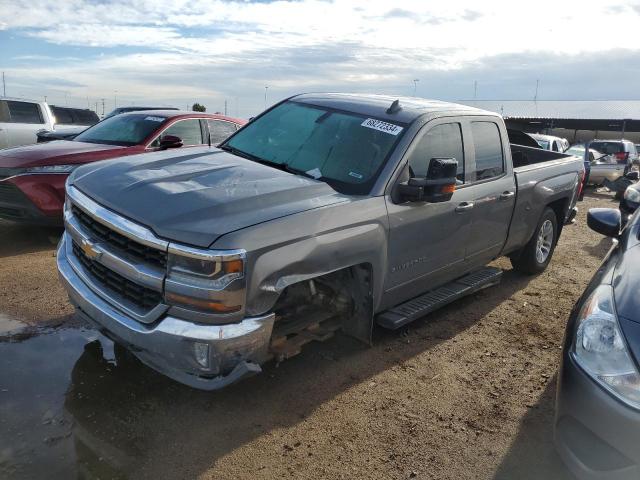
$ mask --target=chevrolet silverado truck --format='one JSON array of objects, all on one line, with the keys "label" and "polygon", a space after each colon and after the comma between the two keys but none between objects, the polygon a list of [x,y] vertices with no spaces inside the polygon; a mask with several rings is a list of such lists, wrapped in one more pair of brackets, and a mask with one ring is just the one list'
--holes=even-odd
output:
[{"label": "chevrolet silverado truck", "polygon": [[511,144],[500,115],[456,104],[410,98],[343,94],[303,94],[284,100],[257,117],[217,147],[200,147],[130,156],[78,167],[66,182],[65,231],[56,255],[60,276],[79,315],[152,368],[182,383],[211,391],[258,372],[267,360],[281,361],[298,353],[305,342],[327,339],[338,330],[370,344],[374,325],[395,330],[458,298],[499,282],[502,271],[485,265],[498,257],[509,256],[514,268],[531,275],[543,271],[549,262],[563,227],[572,218],[584,174],[582,158]]}]

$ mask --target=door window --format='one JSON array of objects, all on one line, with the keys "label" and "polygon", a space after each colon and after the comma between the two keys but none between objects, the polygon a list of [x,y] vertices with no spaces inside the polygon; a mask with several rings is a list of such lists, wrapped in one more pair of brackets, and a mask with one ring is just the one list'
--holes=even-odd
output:
[{"label": "door window", "polygon": [[455,158],[458,162],[457,178],[460,183],[464,183],[464,154],[461,127],[459,123],[449,123],[434,126],[422,136],[411,155],[408,162],[411,171],[410,173],[412,177],[426,177],[429,163],[432,158]]},{"label": "door window", "polygon": [[15,101],[7,101],[11,122],[14,123],[43,124],[44,122],[39,106],[35,103]]},{"label": "door window", "polygon": [[473,138],[476,168],[476,181],[484,180],[502,175],[504,172],[504,163],[502,143],[498,126],[496,123],[484,121],[471,122],[471,127]]},{"label": "door window", "polygon": [[[161,137],[169,135],[176,136],[183,140],[183,145],[187,146],[194,145],[201,145],[204,143],[199,119],[188,119],[186,120],[178,121],[166,129],[161,135]],[[157,141],[153,143],[156,144]]]},{"label": "door window", "polygon": [[236,125],[230,122],[219,120],[207,120],[211,142],[213,144],[219,144],[227,138],[237,130]]}]

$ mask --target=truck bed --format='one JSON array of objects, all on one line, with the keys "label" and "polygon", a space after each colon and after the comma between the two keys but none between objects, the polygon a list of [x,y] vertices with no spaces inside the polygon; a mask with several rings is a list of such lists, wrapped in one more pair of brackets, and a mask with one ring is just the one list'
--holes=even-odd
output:
[{"label": "truck bed", "polygon": [[510,144],[511,148],[513,165],[516,171],[523,171],[522,167],[526,167],[556,160],[568,159],[573,156],[562,153],[546,150],[538,148],[534,148],[515,144]]}]

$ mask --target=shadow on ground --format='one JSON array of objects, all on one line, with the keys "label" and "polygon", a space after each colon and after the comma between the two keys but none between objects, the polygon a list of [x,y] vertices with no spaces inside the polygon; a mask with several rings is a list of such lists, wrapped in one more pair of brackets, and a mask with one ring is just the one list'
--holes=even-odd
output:
[{"label": "shadow on ground", "polygon": [[62,234],[62,228],[32,226],[22,225],[6,221],[0,220],[0,258],[15,256],[23,254],[36,252],[54,249]]},{"label": "shadow on ground", "polygon": [[[134,358],[94,331],[86,329],[59,329],[0,343],[0,386],[4,391],[0,408],[0,418],[8,419],[2,426],[7,435],[0,436],[0,474],[16,478],[33,478],[54,473],[61,477],[102,478],[127,478],[162,473],[166,477],[192,478],[212,467],[219,458],[248,442],[271,431],[300,423],[326,401],[381,372],[435,347],[469,328],[506,299],[527,286],[531,278],[507,271],[500,286],[475,294],[412,324],[410,332],[376,331],[375,347],[368,348],[341,334],[323,344],[311,344],[298,356],[279,365],[267,364],[263,373],[220,392],[200,392],[177,384],[143,366]],[[48,352],[44,363],[41,352]]]},{"label": "shadow on ground", "polygon": [[520,423],[517,437],[509,449],[495,475],[495,480],[541,480],[574,480],[574,478],[564,466],[553,446],[552,439],[556,384],[555,376],[549,383],[536,404],[531,407]]}]

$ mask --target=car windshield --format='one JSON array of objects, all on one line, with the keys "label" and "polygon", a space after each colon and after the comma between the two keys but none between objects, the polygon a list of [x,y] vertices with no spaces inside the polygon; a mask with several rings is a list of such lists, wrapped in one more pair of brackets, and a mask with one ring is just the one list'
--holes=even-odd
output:
[{"label": "car windshield", "polygon": [[102,144],[125,146],[131,146],[140,144],[155,130],[166,120],[166,117],[149,114],[129,114],[127,115],[119,115],[106,119],[99,123],[89,128],[74,138],[74,141]]},{"label": "car windshield", "polygon": [[585,155],[585,147],[573,146],[565,151],[564,153],[567,154],[574,155],[582,157]]},{"label": "car windshield", "polygon": [[221,148],[241,156],[286,170],[324,181],[342,193],[359,195],[369,192],[387,158],[404,131],[403,126],[351,113],[289,101],[278,106],[250,123],[223,144]]},{"label": "car windshield", "polygon": [[592,142],[589,147],[599,151],[605,154],[613,154],[617,153],[624,152],[623,144],[620,142]]}]

